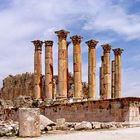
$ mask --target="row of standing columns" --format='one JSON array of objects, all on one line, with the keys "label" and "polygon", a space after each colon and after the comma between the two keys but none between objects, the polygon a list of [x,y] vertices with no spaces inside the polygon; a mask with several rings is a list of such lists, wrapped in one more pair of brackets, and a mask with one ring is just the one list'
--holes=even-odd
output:
[{"label": "row of standing columns", "polygon": [[[111,45],[107,44],[103,45],[102,44],[103,50],[103,56],[101,56],[101,60],[100,75],[100,99],[118,98],[121,98],[122,94],[121,92],[121,88],[122,82],[121,84],[122,78],[122,67],[121,56],[123,49],[119,48],[113,49],[114,55],[115,57],[113,61],[112,59],[111,66],[111,75],[110,72],[110,55]],[[110,90],[111,88],[111,92]]]},{"label": "row of standing columns", "polygon": [[[43,42],[39,40],[32,41],[35,47],[34,60],[34,99],[38,99],[42,98],[42,79],[41,60],[42,44],[45,43],[45,97],[47,100],[51,100],[55,98],[55,95],[57,100],[58,99],[67,99],[68,87],[68,47],[70,43],[70,42],[67,41],[67,37],[69,33],[70,32],[63,30],[62,30],[54,32],[57,34],[58,38],[58,90],[57,97],[54,92],[55,92],[53,86],[53,53],[52,49],[53,45],[53,41],[49,40]],[[112,61],[112,72],[110,75],[110,54],[111,46],[108,44],[104,44],[103,46],[102,44],[103,51],[103,55],[101,58],[102,64],[101,62],[100,73],[100,98],[102,99],[106,99],[110,98],[110,94],[112,98],[116,98],[121,97],[121,54],[123,50],[119,48],[113,50],[115,55],[115,60]],[[73,45],[73,60],[74,82],[74,100],[78,100],[82,99],[83,95],[82,90],[82,68],[81,51],[80,44],[82,40],[81,36],[76,35],[71,37],[70,37],[72,41]],[[86,43],[88,47],[88,99],[90,100],[96,99],[96,46],[98,42],[98,41],[94,40],[90,40],[86,42]],[[111,95],[110,93],[111,90]]]}]

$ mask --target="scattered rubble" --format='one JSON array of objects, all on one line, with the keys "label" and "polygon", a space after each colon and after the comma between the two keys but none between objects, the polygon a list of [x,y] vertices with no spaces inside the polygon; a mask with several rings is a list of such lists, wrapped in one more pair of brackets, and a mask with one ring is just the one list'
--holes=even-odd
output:
[{"label": "scattered rubble", "polygon": [[17,136],[18,134],[19,127],[19,123],[17,122],[11,121],[13,120],[9,120],[7,121],[0,121],[0,137],[5,136]]},{"label": "scattered rubble", "polygon": [[74,127],[75,130],[88,130],[92,129],[92,124],[90,122],[84,121],[80,123],[76,123],[76,125]]},{"label": "scattered rubble", "polygon": [[[42,115],[40,115],[40,129],[42,134],[48,133],[50,131],[68,131],[73,131],[90,130],[94,130],[107,129],[114,130],[120,128],[125,128],[126,126],[126,124],[125,123],[117,122],[108,122],[110,123],[104,122],[106,123],[100,122],[90,122],[86,121],[80,122],[66,122],[64,118],[57,119],[56,122],[56,123],[52,121],[46,117]],[[0,137],[5,136],[18,136],[19,134],[19,123],[15,121],[9,120],[7,121],[0,121]]]}]

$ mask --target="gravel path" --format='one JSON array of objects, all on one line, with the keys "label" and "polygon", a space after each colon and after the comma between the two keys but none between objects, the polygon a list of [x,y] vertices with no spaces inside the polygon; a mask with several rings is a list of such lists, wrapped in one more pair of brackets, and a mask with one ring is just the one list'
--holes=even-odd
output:
[{"label": "gravel path", "polygon": [[36,138],[13,138],[15,137],[11,138],[0,138],[0,140],[140,140],[140,127],[136,127],[138,128],[127,128],[116,130],[112,130],[108,131],[110,130],[100,131],[81,131],[65,134],[61,132],[61,134],[51,134],[47,135],[49,134]]}]

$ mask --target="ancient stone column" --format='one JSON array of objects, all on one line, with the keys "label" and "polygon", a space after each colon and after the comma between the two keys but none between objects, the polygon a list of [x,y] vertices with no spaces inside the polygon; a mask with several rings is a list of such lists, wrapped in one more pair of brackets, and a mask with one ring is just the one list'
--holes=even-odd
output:
[{"label": "ancient stone column", "polygon": [[85,43],[88,45],[88,99],[91,100],[96,98],[96,46],[98,42],[99,41],[94,40],[90,40]]},{"label": "ancient stone column", "polygon": [[45,97],[47,100],[48,101],[52,100],[53,98],[53,58],[52,53],[53,41],[49,40],[48,40],[46,41],[45,42]]},{"label": "ancient stone column", "polygon": [[100,74],[100,99],[103,99],[104,95],[104,90],[103,92],[104,88],[104,73],[103,68],[104,58],[105,57],[101,56],[101,61]]},{"label": "ancient stone column", "polygon": [[113,49],[115,57],[115,79],[114,77],[115,81],[114,86],[115,84],[114,89],[114,98],[120,98],[122,94],[121,91],[121,87],[122,73],[122,67],[121,56],[123,49],[119,48],[115,49]]},{"label": "ancient stone column", "polygon": [[42,46],[43,42],[39,40],[35,40],[31,42],[33,43],[35,47],[34,60],[34,98],[37,99],[41,98],[41,96],[42,90],[41,92],[42,86],[42,67],[41,60]]},{"label": "ancient stone column", "polygon": [[104,80],[103,98],[103,99],[107,99],[110,98],[110,93],[111,87],[109,86],[111,86],[110,71],[110,55],[111,45],[107,44],[103,44],[105,45],[102,45],[103,49],[103,55],[104,59],[103,64],[104,78],[103,82]]},{"label": "ancient stone column", "polygon": [[56,81],[57,80],[53,79],[53,98],[55,101],[56,97]]},{"label": "ancient stone column", "polygon": [[[67,94],[69,89],[70,88],[69,85],[69,76],[68,63],[68,50],[69,44],[72,42],[67,41],[67,49],[66,53],[67,61]],[[67,95],[67,96],[68,96],[69,95]]]},{"label": "ancient stone column", "polygon": [[82,69],[81,54],[81,50],[80,45],[82,37],[77,35],[71,37],[74,48],[73,46],[73,61],[74,77],[74,100],[78,100],[82,99]]},{"label": "ancient stone column", "polygon": [[58,95],[57,99],[66,99],[67,97],[67,62],[68,64],[67,59],[67,43],[66,39],[69,32],[64,30],[62,30],[54,32],[57,34],[58,38],[58,45],[59,43],[58,52]]},{"label": "ancient stone column", "polygon": [[115,61],[113,60],[111,64],[111,98],[114,98],[114,94],[115,92],[114,88],[115,84]]},{"label": "ancient stone column", "polygon": [[22,137],[37,137],[41,135],[40,130],[40,112],[39,108],[19,108],[19,115],[18,113],[19,119],[19,136]]}]

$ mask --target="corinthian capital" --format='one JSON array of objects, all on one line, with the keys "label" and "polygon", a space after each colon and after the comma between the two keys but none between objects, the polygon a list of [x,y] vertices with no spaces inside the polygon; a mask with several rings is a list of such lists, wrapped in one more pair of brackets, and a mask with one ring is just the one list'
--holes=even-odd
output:
[{"label": "corinthian capital", "polygon": [[90,48],[95,48],[97,44],[99,41],[94,40],[90,40],[86,42],[85,42],[88,46]]},{"label": "corinthian capital", "polygon": [[43,43],[45,43],[45,47],[49,46],[53,46],[53,41],[51,40],[47,40]]},{"label": "corinthian capital", "polygon": [[103,44],[105,45],[101,45],[104,51],[104,53],[110,53],[111,47],[111,45],[109,44]]},{"label": "corinthian capital", "polygon": [[123,51],[123,49],[119,48],[115,48],[117,49],[113,49],[114,53],[114,55],[121,55]]},{"label": "corinthian capital", "polygon": [[83,37],[76,35],[69,38],[73,40],[72,41],[73,45],[79,45],[80,44]]},{"label": "corinthian capital", "polygon": [[35,46],[35,50],[42,50],[42,47],[43,41],[39,40],[33,40],[35,41],[31,41],[34,45]]},{"label": "corinthian capital", "polygon": [[55,32],[60,40],[63,39],[65,39],[66,41],[67,36],[70,32],[63,30],[58,30],[60,31],[55,31]]}]

